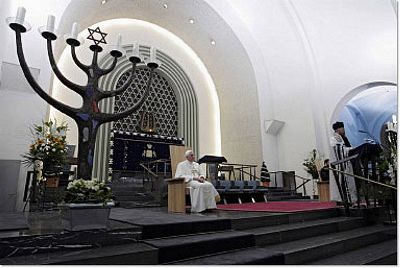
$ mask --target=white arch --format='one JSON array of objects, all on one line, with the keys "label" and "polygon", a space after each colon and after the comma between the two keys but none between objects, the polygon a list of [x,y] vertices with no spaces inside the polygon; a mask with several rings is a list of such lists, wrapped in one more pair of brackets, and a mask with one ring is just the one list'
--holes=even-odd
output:
[{"label": "white arch", "polygon": [[330,118],[330,125],[338,118],[340,113],[343,109],[346,104],[354,97],[361,92],[370,88],[381,86],[397,86],[397,84],[392,82],[384,81],[376,81],[374,82],[370,82],[359,86],[351,90],[339,100]]}]

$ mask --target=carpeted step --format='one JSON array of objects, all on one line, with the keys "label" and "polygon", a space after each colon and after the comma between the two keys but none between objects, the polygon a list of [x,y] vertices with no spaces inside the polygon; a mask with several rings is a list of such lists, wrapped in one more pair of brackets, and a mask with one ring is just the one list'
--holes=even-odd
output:
[{"label": "carpeted step", "polygon": [[284,258],[283,254],[278,252],[267,250],[261,248],[251,247],[253,248],[242,249],[230,251],[224,253],[204,256],[197,258],[189,259],[181,261],[170,263],[168,264],[179,265],[264,265],[275,265],[284,264]]},{"label": "carpeted step", "polygon": [[326,258],[309,263],[307,264],[316,265],[355,265],[378,264],[386,264],[397,265],[397,239],[392,239],[390,240],[368,246],[328,258]]},{"label": "carpeted step", "polygon": [[248,233],[235,231],[226,231],[224,232],[219,232],[182,236],[172,237],[160,239],[153,239],[143,240],[146,244],[159,249],[159,263],[164,263],[200,256],[208,254],[230,250],[255,246],[254,236]]},{"label": "carpeted step", "polygon": [[82,265],[99,264],[105,265],[110,264],[116,265],[121,264],[157,264],[158,257],[158,253],[157,249],[143,243],[131,243],[129,244],[119,245],[97,248],[75,251],[63,250],[65,251],[52,252],[45,254],[38,254],[34,255],[0,259],[0,264],[7,265],[28,265],[61,264],[65,265],[76,264]]},{"label": "carpeted step", "polygon": [[335,217],[339,216],[339,211],[335,207],[330,209],[326,209],[314,211],[308,211],[293,213],[271,213],[270,215],[254,216],[250,217],[246,216],[231,219],[232,229],[239,230],[243,230],[260,227],[271,226],[291,223],[298,222],[320,219]]},{"label": "carpeted step", "polygon": [[397,227],[377,225],[336,233],[334,233],[283,243],[262,247],[268,250],[272,250],[284,253],[285,257],[285,264],[302,264],[323,258],[332,256],[360,248],[366,245],[378,243],[386,240],[395,238],[396,228]]},{"label": "carpeted step", "polygon": [[261,246],[286,242],[305,238],[320,235],[347,230],[353,229],[364,226],[365,221],[361,218],[335,217],[333,218],[321,219],[317,220],[293,223],[264,227],[246,230],[246,231],[255,235],[256,243],[257,246]]}]

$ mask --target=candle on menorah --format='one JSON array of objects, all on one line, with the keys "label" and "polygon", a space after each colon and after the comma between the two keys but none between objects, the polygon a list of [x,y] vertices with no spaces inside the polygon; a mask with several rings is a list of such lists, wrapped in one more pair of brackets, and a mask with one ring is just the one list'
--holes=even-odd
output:
[{"label": "candle on menorah", "polygon": [[[101,100],[119,95],[129,88],[133,80],[137,64],[141,62],[139,54],[135,52],[129,59],[132,66],[132,70],[130,76],[123,85],[114,90],[107,90],[99,87],[98,82],[101,77],[106,75],[114,70],[119,58],[123,56],[122,46],[122,36],[118,35],[117,46],[109,53],[114,59],[110,66],[105,69],[100,68],[98,64],[98,55],[102,50],[100,43],[106,44],[105,38],[108,34],[101,32],[99,27],[92,29],[88,28],[89,34],[88,39],[95,43],[88,48],[93,52],[93,57],[91,65],[85,65],[78,59],[75,50],[82,43],[78,40],[79,26],[77,22],[73,23],[71,33],[66,40],[71,49],[71,56],[75,64],[88,75],[87,85],[79,85],[67,79],[58,68],[54,58],[52,47],[52,42],[58,38],[54,31],[55,20],[55,16],[48,16],[46,29],[40,32],[47,41],[48,56],[51,67],[55,75],[66,87],[80,95],[83,100],[83,105],[79,108],[75,108],[61,102],[46,93],[35,80],[30,71],[23,52],[21,34],[29,30],[29,26],[25,21],[25,8],[19,7],[16,18],[7,18],[7,22],[10,28],[15,31],[17,52],[19,63],[28,82],[34,91],[49,104],[61,112],[72,118],[76,122],[78,129],[78,179],[83,179],[90,180],[92,175],[96,136],[99,128],[102,124],[118,120],[123,118],[131,114],[139,109],[148,97],[155,70],[159,65],[155,61],[155,48],[153,48],[153,55],[147,65],[150,70],[150,77],[147,82],[145,92],[138,102],[132,107],[123,112],[115,114],[105,113],[100,111],[98,104]],[[101,38],[95,38],[95,34]]]}]

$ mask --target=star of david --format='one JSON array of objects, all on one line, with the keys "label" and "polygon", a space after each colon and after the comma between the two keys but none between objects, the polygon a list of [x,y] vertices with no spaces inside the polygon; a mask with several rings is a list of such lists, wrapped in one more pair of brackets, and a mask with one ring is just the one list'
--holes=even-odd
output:
[{"label": "star of david", "polygon": [[[105,38],[107,35],[107,33],[105,33],[101,32],[99,27],[97,27],[97,28],[93,30],[94,29],[88,28],[89,33],[89,37],[88,35],[87,39],[90,40],[94,41],[95,45],[99,45],[97,44],[102,43],[107,44],[105,40]],[[99,38],[101,39],[96,39],[94,36],[94,34],[102,36]]]}]

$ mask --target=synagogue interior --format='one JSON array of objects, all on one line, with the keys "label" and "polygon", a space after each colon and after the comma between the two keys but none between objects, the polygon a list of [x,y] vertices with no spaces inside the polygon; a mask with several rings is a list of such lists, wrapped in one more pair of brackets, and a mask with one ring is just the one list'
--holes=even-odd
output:
[{"label": "synagogue interior", "polygon": [[124,265],[160,264],[175,265],[277,265],[397,265],[398,42],[398,2],[394,0],[32,0],[2,0],[0,4],[0,239],[0,265],[67,265],[78,264]]}]

